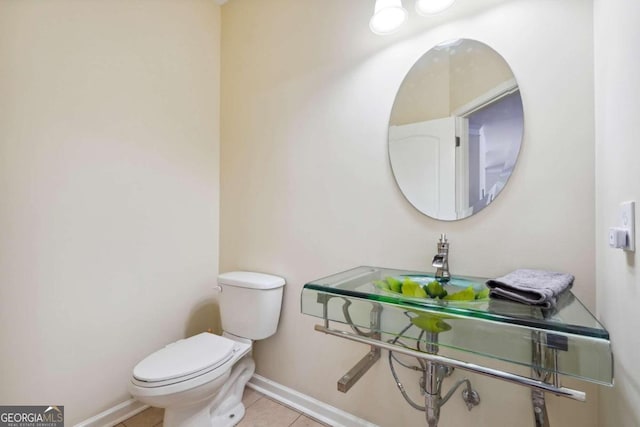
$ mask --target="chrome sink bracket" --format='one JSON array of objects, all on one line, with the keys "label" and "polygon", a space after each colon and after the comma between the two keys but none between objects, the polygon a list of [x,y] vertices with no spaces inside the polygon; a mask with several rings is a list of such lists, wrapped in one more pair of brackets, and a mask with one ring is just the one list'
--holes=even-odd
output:
[{"label": "chrome sink bracket", "polygon": [[322,304],[323,314],[324,323],[324,327],[328,328],[329,327],[328,306],[329,300],[334,297],[334,296],[327,294],[322,293],[318,293],[317,296],[317,303]]},{"label": "chrome sink bracket", "polygon": [[[370,351],[345,374],[338,380],[337,385],[338,391],[345,393],[349,391],[352,386],[370,369],[373,364],[379,360],[381,355],[381,350],[378,346],[370,345]],[[378,303],[372,303],[372,308],[370,312],[370,323],[369,332],[364,332],[356,326],[352,320],[348,309],[352,302],[348,298],[343,298],[345,301],[342,308],[345,319],[355,333],[359,336],[370,338],[376,340],[381,340],[380,325],[380,320],[382,309],[382,305]]]},{"label": "chrome sink bracket", "polygon": [[[377,346],[371,343],[370,351],[336,382],[338,391],[345,393],[349,391],[354,384],[380,359],[381,353],[381,349]],[[355,333],[358,336],[373,340],[374,343],[381,339],[380,328],[380,320],[382,309],[382,305],[378,303],[372,303],[372,308],[370,312],[370,323],[368,332],[363,331],[355,325],[351,318],[349,307],[352,303],[348,298],[343,298],[344,302],[342,308],[343,315],[347,323]],[[318,294],[318,302],[323,303],[324,328],[329,329],[328,308],[329,300],[335,296],[324,294]]]},{"label": "chrome sink bracket", "polygon": [[[550,334],[540,331],[532,331],[532,378],[548,384],[552,384],[556,387],[560,386],[558,371],[558,350],[568,351],[566,338],[562,336]],[[550,423],[546,406],[545,395],[544,391],[532,389],[531,394],[535,427],[550,427]]]},{"label": "chrome sink bracket", "polygon": [[377,340],[367,337],[360,336],[344,331],[327,328],[321,325],[316,325],[314,329],[320,332],[357,342],[377,347],[428,361],[430,360],[443,365],[473,372],[515,384],[551,393],[558,396],[568,398],[579,401],[586,401],[586,396],[584,392],[548,383],[523,376],[451,358],[434,354],[430,354]]},{"label": "chrome sink bracket", "polygon": [[380,359],[381,352],[379,348],[371,347],[371,350],[344,375],[338,380],[337,385],[338,391],[345,393],[363,376],[376,361]]}]

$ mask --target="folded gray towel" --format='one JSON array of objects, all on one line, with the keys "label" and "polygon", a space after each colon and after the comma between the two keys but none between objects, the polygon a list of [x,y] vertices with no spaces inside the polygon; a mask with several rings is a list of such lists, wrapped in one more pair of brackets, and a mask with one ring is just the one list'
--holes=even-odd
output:
[{"label": "folded gray towel", "polygon": [[542,307],[547,309],[556,307],[558,296],[572,286],[574,280],[574,276],[570,274],[540,270],[524,269],[518,269],[502,277],[487,281],[487,285],[490,289],[490,297],[500,297],[527,304]]}]

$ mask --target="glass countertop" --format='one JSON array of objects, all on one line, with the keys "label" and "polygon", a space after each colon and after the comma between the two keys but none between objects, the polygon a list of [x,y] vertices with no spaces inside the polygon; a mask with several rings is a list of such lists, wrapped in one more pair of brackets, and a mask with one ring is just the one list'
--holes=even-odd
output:
[{"label": "glass countertop", "polygon": [[[415,341],[417,349],[425,338],[424,332],[436,332],[425,336],[435,336],[439,348],[458,350],[526,366],[531,366],[532,343],[544,339],[543,345],[558,351],[557,372],[589,381],[610,385],[613,380],[613,363],[608,332],[570,290],[562,294],[555,309],[549,310],[509,301],[488,298],[485,282],[489,279],[473,277],[454,277],[443,286],[449,296],[444,298],[431,298],[422,291],[416,291],[417,296],[411,296],[395,291],[387,284],[407,280],[426,290],[425,285],[434,281],[433,273],[373,267],[359,267],[313,281],[304,285],[301,298],[301,310],[305,314],[361,328],[371,328],[371,313],[374,308],[380,311],[379,332],[389,336]],[[464,290],[470,300],[454,300],[451,295]]]}]

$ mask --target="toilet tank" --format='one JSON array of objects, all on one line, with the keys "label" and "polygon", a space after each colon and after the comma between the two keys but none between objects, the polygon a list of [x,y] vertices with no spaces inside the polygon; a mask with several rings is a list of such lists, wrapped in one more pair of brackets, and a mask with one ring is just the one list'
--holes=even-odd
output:
[{"label": "toilet tank", "polygon": [[283,291],[285,280],[280,277],[261,273],[241,271],[220,274],[218,280],[221,290],[219,297],[219,304],[222,327],[224,331],[240,337],[256,340],[267,338],[276,332],[280,315]]}]

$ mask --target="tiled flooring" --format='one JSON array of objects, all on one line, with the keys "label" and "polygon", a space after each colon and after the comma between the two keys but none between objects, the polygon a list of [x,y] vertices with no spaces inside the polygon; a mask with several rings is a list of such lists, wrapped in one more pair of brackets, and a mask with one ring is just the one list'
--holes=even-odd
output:
[{"label": "tiled flooring", "polygon": [[[244,417],[237,427],[323,427],[325,424],[320,423],[298,412],[280,404],[251,389],[246,388],[244,394],[243,399],[246,409],[246,413]],[[116,427],[162,427],[162,423],[164,411],[159,408],[150,408],[117,425]]]}]

